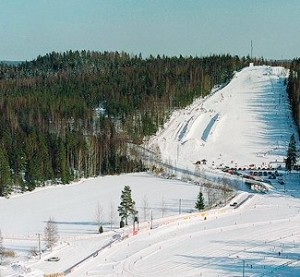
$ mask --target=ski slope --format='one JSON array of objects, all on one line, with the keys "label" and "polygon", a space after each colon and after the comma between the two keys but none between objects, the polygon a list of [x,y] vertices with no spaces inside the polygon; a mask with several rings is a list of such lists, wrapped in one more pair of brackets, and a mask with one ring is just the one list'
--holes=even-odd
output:
[{"label": "ski slope", "polygon": [[[280,185],[277,180],[272,180],[272,189],[266,194],[256,194],[240,191],[227,205],[202,212],[195,212],[194,205],[199,190],[198,186],[178,180],[156,178],[146,173],[91,178],[69,185],[44,188],[8,199],[0,198],[0,227],[4,240],[4,246],[15,250],[18,255],[13,262],[0,265],[0,277],[41,277],[47,274],[63,272],[82,261],[65,275],[72,277],[95,276],[137,276],[141,277],[172,276],[184,277],[193,276],[213,277],[244,276],[287,276],[292,277],[300,276],[300,178],[298,174],[284,175],[285,186]],[[255,66],[245,68],[236,74],[227,86],[214,92],[204,99],[198,99],[188,108],[174,112],[164,129],[151,139],[147,146],[154,149],[159,148],[162,159],[185,169],[194,169],[196,161],[206,159],[211,175],[218,166],[247,167],[252,163],[257,167],[274,167],[283,162],[291,135],[296,132],[287,98],[285,81],[289,71],[281,67]],[[129,184],[139,213],[140,223],[134,233],[131,225],[123,229],[118,228],[119,218],[114,214],[111,227],[111,205],[118,207],[122,188]],[[51,215],[57,223],[60,240],[53,252],[43,252],[41,257],[26,257],[29,250],[38,247],[37,234],[43,234],[45,223]],[[100,203],[103,209],[105,233],[98,235],[95,220],[95,207]],[[50,257],[60,257],[58,262],[45,261]],[[234,202],[238,202],[237,206],[230,206]]]},{"label": "ski slope", "polygon": [[293,121],[286,91],[286,81],[289,71],[282,67],[258,66],[251,66],[237,72],[231,82],[223,88],[216,91],[204,99],[198,99],[190,106],[183,110],[175,111],[163,130],[150,140],[148,147],[155,149],[159,147],[162,159],[184,167],[193,168],[193,164],[204,159],[207,160],[207,165],[211,167],[226,167],[249,168],[250,164],[256,167],[273,168],[282,163],[286,156],[287,148],[291,135],[297,133],[295,125]]}]

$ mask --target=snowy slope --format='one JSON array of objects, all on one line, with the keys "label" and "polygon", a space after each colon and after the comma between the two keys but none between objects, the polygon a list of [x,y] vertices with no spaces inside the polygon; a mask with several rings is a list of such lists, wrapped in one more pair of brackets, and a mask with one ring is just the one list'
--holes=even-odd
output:
[{"label": "snowy slope", "polygon": [[[255,276],[300,276],[300,209],[299,174],[284,175],[286,186],[280,185],[277,180],[273,181],[274,190],[265,195],[241,192],[231,201],[240,204],[235,207],[227,206],[199,213],[191,213],[200,187],[176,180],[159,179],[145,173],[137,174],[91,178],[72,185],[46,188],[8,199],[0,199],[0,227],[4,240],[4,246],[17,250],[19,263],[0,265],[0,275],[6,277],[42,277],[46,273],[62,272],[83,259],[90,256],[87,260],[72,270],[69,277],[98,276],[173,276],[221,276]],[[181,111],[175,111],[164,130],[150,140],[149,147],[159,147],[164,160],[185,168],[194,169],[194,162],[206,158],[210,167],[222,165],[242,167],[252,164],[259,166],[270,166],[282,161],[285,156],[291,133],[296,133],[292,120],[285,89],[285,80],[289,72],[281,67],[258,66],[246,68],[236,74],[232,81],[224,88],[213,93],[204,99],[198,99],[189,107]],[[113,230],[110,232],[110,222],[111,205],[118,206],[121,192],[125,185],[130,185],[139,211],[140,221],[139,230],[134,236],[132,226],[118,230],[118,217],[113,218]],[[58,246],[52,253],[44,252],[40,261],[37,257],[29,260],[23,258],[29,250],[38,245],[37,234],[42,232],[50,215],[55,218],[61,238]],[[105,233],[100,235],[96,234],[95,209],[98,203],[103,206]],[[44,260],[52,255],[61,258],[58,262],[48,262]],[[102,249],[107,244],[111,245]]]},{"label": "snowy slope", "polygon": [[245,68],[236,74],[231,82],[224,88],[215,92],[203,100],[199,99],[186,109],[174,112],[170,120],[159,134],[151,139],[148,146],[154,148],[159,146],[163,160],[170,160],[179,165],[192,168],[192,164],[199,160],[206,159],[209,166],[247,167],[252,164],[258,167],[273,167],[282,162],[286,156],[287,148],[291,135],[296,133],[296,129],[293,123],[286,90],[286,79],[288,75],[288,71],[282,67],[258,66]]}]

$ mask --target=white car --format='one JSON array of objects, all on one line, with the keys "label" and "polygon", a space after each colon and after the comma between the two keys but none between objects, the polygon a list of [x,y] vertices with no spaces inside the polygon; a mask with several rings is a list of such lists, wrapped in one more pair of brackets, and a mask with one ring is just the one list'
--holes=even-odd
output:
[{"label": "white car", "polygon": [[47,261],[53,262],[57,262],[61,259],[58,257],[51,257],[46,260]]}]

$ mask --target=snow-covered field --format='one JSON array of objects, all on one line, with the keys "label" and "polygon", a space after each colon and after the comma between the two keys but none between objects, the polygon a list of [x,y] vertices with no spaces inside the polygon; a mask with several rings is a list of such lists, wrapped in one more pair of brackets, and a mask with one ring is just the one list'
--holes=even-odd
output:
[{"label": "snow-covered field", "polygon": [[[285,186],[280,185],[277,180],[272,180],[273,189],[266,194],[241,192],[225,206],[201,212],[194,212],[194,205],[199,190],[198,186],[178,180],[157,178],[146,173],[100,177],[84,180],[76,184],[46,188],[7,199],[0,198],[0,225],[5,247],[15,250],[18,255],[12,264],[6,259],[0,267],[0,277],[38,277],[53,273],[64,272],[84,259],[90,257],[67,274],[72,277],[95,276],[250,276],[300,276],[300,177],[296,174],[284,175]],[[231,83],[203,100],[199,99],[191,106],[181,111],[175,111],[165,129],[150,140],[148,147],[159,148],[163,159],[185,169],[194,170],[196,161],[206,159],[210,168],[222,165],[242,167],[254,164],[258,167],[274,166],[284,160],[291,133],[296,133],[285,90],[285,79],[288,73],[283,67],[247,67],[236,74]],[[140,222],[138,232],[133,235],[133,226],[118,229],[119,220],[116,211],[120,201],[121,190],[129,184],[139,213]],[[38,233],[42,236],[46,222],[52,216],[58,227],[60,242],[52,253],[44,252],[41,257],[26,259],[29,249],[38,248]],[[98,203],[103,209],[104,234],[98,235],[95,214]],[[49,257],[60,257],[58,262],[44,261]],[[234,202],[238,202],[237,206],[230,206]]]}]

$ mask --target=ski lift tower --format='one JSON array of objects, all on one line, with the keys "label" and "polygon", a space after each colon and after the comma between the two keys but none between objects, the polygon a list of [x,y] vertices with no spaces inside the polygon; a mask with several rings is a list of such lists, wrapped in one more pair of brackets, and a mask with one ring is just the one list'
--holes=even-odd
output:
[{"label": "ski lift tower", "polygon": [[250,61],[249,67],[253,67],[254,63],[253,65],[252,59],[253,51],[253,46],[252,41],[251,39],[250,50],[250,57],[251,63]]}]

